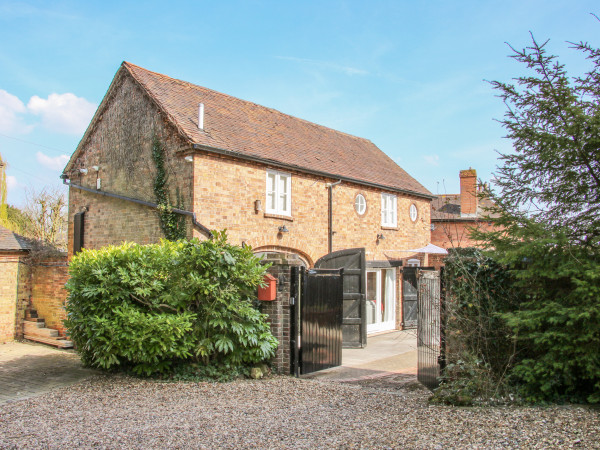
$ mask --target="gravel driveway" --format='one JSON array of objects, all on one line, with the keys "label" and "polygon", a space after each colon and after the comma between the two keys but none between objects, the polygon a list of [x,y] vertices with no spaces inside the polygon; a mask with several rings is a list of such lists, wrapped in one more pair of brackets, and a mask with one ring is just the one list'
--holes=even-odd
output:
[{"label": "gravel driveway", "polygon": [[161,383],[118,376],[98,376],[75,385],[33,398],[0,406],[0,448],[65,448],[69,447],[134,448],[308,448],[553,448],[557,447],[600,448],[600,410],[584,407],[512,408],[458,408],[427,405],[428,394],[404,374],[371,383],[360,382],[356,384],[277,377],[266,380],[236,382],[224,384],[198,383]]}]

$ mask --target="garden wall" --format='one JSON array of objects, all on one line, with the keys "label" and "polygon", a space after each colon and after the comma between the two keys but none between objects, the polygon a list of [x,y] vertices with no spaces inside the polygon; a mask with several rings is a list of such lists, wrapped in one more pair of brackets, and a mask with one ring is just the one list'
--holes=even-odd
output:
[{"label": "garden wall", "polygon": [[37,310],[40,317],[46,320],[46,326],[58,330],[61,336],[65,336],[65,329],[62,322],[65,317],[64,305],[67,295],[64,285],[68,278],[68,264],[66,255],[34,259],[26,252],[0,254],[0,344],[23,338],[23,322],[25,318],[25,311],[29,308]]},{"label": "garden wall", "polygon": [[290,345],[291,337],[291,319],[290,302],[291,280],[291,268],[305,265],[298,256],[293,254],[271,253],[264,253],[262,262],[265,264],[272,264],[268,271],[277,281],[277,296],[275,301],[265,301],[261,302],[261,312],[268,315],[268,321],[270,325],[272,334],[279,342],[275,357],[272,360],[273,369],[278,373],[288,374],[291,373],[291,349]]}]

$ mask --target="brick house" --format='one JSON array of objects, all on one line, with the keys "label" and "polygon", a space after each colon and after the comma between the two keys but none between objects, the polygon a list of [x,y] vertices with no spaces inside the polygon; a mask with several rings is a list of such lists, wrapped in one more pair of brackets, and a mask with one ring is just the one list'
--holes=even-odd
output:
[{"label": "brick house", "polygon": [[[476,169],[470,169],[460,171],[460,194],[441,195],[435,198],[432,203],[431,220],[431,243],[439,247],[447,249],[462,247],[478,247],[478,242],[472,239],[470,235],[472,229],[491,230],[493,225],[487,220],[490,213],[485,210],[493,205],[490,199],[481,198],[477,178]],[[442,263],[443,255],[430,256],[430,264],[439,267]]]},{"label": "brick house", "polygon": [[153,190],[157,169],[150,154],[154,137],[165,147],[165,163],[173,204],[178,191],[180,213],[187,215],[187,236],[206,239],[212,229],[226,229],[231,243],[251,246],[257,254],[292,256],[309,268],[322,256],[337,250],[364,246],[368,262],[368,291],[373,298],[369,299],[394,312],[385,321],[380,317],[373,317],[369,332],[400,327],[401,267],[406,259],[425,256],[406,253],[407,249],[422,247],[430,242],[430,213],[431,193],[368,140],[350,135],[284,114],[278,111],[144,69],[125,61],[119,69],[81,141],[61,175],[69,185],[69,256],[80,247],[96,248],[125,241],[144,243],[156,242],[162,237]]}]

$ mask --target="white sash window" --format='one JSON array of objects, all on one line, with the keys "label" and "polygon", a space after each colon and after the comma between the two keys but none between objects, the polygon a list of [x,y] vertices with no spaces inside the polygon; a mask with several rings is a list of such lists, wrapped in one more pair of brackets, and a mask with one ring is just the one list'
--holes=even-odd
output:
[{"label": "white sash window", "polygon": [[266,176],[266,213],[291,216],[291,175],[286,173],[268,170]]},{"label": "white sash window", "polygon": [[391,194],[381,193],[381,222],[382,226],[393,227],[397,227],[397,197]]}]

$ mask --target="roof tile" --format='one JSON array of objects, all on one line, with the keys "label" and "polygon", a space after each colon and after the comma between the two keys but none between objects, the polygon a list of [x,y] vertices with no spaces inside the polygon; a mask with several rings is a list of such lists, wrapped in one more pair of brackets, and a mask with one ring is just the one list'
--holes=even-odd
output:
[{"label": "roof tile", "polygon": [[[370,141],[303,120],[260,105],[150,71],[125,61],[122,65],[142,86],[191,143],[207,147],[235,152],[243,156],[259,158],[310,170],[388,187],[392,190],[409,191],[421,196],[431,196],[431,193]],[[201,102],[205,106],[204,130],[198,129],[198,106]]]}]

